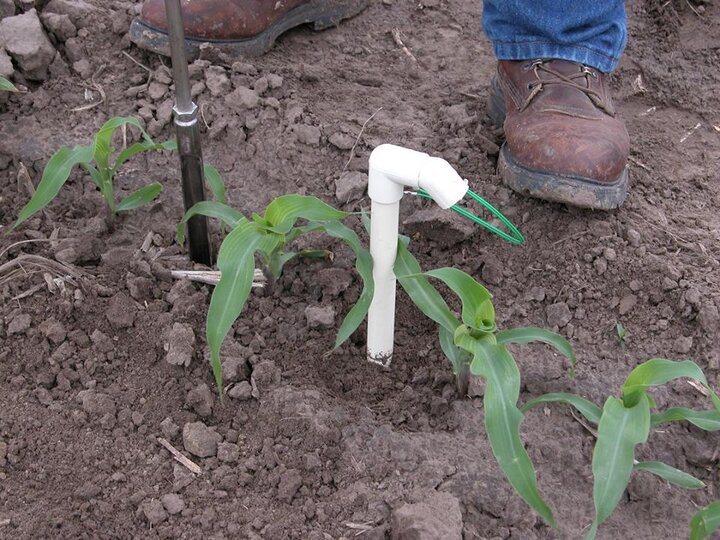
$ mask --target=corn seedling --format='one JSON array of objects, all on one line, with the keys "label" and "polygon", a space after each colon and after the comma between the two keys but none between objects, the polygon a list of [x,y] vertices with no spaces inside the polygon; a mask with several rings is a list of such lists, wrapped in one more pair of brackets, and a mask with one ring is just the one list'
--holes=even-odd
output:
[{"label": "corn seedling", "polygon": [[[373,295],[372,262],[369,252],[363,248],[359,238],[355,232],[340,222],[351,214],[333,208],[316,198],[292,194],[278,197],[266,207],[264,217],[254,213],[249,220],[236,210],[219,202],[206,201],[194,205],[185,215],[178,227],[178,243],[184,243],[183,226],[192,217],[199,214],[219,219],[231,229],[220,247],[217,264],[221,274],[220,280],[213,292],[208,312],[206,327],[207,338],[211,353],[211,363],[218,390],[222,394],[222,369],[220,357],[221,346],[231,327],[242,311],[252,286],[255,264],[255,253],[259,255],[273,277],[277,278],[288,261],[297,256],[317,256],[319,252],[296,251],[286,251],[287,245],[304,234],[315,231],[322,232],[344,241],[356,255],[356,269],[363,280],[363,289],[357,302],[346,316],[338,332],[335,347],[341,345],[357,328],[366,316]],[[299,220],[303,220],[304,224],[296,225]]]},{"label": "corn seedling", "polygon": [[[535,470],[520,438],[520,426],[524,415],[517,406],[520,388],[520,371],[507,345],[515,343],[520,344],[538,341],[552,345],[574,365],[575,358],[569,343],[561,336],[540,328],[521,328],[497,331],[491,293],[469,275],[455,268],[444,268],[423,272],[417,260],[408,251],[405,243],[407,239],[400,239],[394,271],[398,280],[413,302],[424,314],[439,325],[439,339],[442,350],[451,361],[461,394],[466,395],[469,374],[481,376],[486,382],[484,397],[485,427],[495,458],[509,482],[520,496],[551,525],[555,526],[552,512],[538,491]],[[443,298],[427,278],[438,279],[460,298],[462,305],[460,321],[453,313]]]},{"label": "corn seedling", "polygon": [[13,92],[17,92],[18,90],[12,83],[3,77],[0,77],[0,91]]},{"label": "corn seedling", "polygon": [[[63,146],[50,158],[43,172],[41,180],[29,202],[22,208],[13,228],[15,228],[46,206],[55,198],[75,167],[79,166],[85,170],[99,190],[108,209],[108,226],[112,228],[115,216],[119,213],[129,211],[147,204],[156,198],[162,190],[162,185],[158,183],[149,184],[135,191],[120,201],[116,201],[113,184],[114,178],[119,169],[128,159],[142,152],[161,149],[172,150],[177,147],[174,140],[156,144],[142,128],[138,120],[132,117],[113,117],[100,128],[90,145],[79,145],[72,148]],[[112,158],[116,150],[112,145],[113,136],[116,130],[125,126],[133,126],[141,131],[142,141],[121,150]]]},{"label": "corn seedling", "polygon": [[698,512],[691,518],[690,525],[690,535],[689,540],[704,540],[710,537],[710,535],[720,527],[720,501],[715,501]]},{"label": "corn seedling", "polygon": [[[591,402],[576,395],[561,393],[543,395],[526,403],[522,410],[525,412],[542,403],[561,402],[573,406],[590,422],[597,425],[597,439],[593,453],[592,463],[595,516],[585,540],[595,539],[598,528],[615,509],[634,471],[644,471],[652,473],[669,482],[687,489],[698,489],[704,487],[704,483],[687,473],[660,462],[638,462],[635,458],[635,447],[647,441],[651,428],[673,421],[687,421],[706,431],[720,431],[720,400],[709,386],[703,373],[695,363],[688,361],[679,362],[665,359],[651,359],[635,367],[627,378],[622,388],[621,398],[609,397],[602,408]],[[663,384],[679,378],[690,378],[706,388],[715,406],[715,410],[697,410],[681,407],[673,407],[657,413],[650,412],[656,405],[648,391],[651,387]],[[691,524],[699,536],[690,538],[703,538],[700,532],[714,530],[720,522],[720,507],[711,505],[705,514],[699,513]]]}]

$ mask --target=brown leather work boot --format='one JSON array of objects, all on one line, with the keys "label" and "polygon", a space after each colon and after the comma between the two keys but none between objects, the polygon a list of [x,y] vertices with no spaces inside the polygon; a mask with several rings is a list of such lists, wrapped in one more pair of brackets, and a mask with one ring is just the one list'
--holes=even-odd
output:
[{"label": "brown leather work boot", "polygon": [[506,141],[501,150],[498,162],[498,171],[507,185],[518,192],[542,199],[595,209],[611,209],[619,207],[626,197],[628,182],[626,164],[629,152],[629,137],[623,122],[617,118],[609,93],[607,75],[582,64],[561,60],[537,60],[533,61],[500,61],[492,85],[489,107],[489,114],[494,124],[504,128]]},{"label": "brown leather work boot", "polygon": [[[289,29],[303,24],[312,23],[315,30],[321,30],[338,24],[341,20],[356,15],[368,5],[369,0],[194,0],[182,2],[186,47],[190,55],[195,55],[202,43],[209,42],[222,51],[232,56],[258,56],[268,51],[273,45],[278,36]],[[140,16],[132,22],[129,32],[130,39],[140,47],[169,57],[170,51],[164,0],[145,0]]]}]

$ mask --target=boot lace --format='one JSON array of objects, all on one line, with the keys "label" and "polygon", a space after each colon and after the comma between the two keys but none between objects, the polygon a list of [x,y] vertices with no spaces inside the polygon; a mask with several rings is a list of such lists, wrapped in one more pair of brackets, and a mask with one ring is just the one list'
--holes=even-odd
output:
[{"label": "boot lace", "polygon": [[[529,94],[519,109],[520,112],[526,109],[540,92],[547,86],[554,85],[559,85],[569,87],[580,91],[587,95],[594,105],[607,114],[611,116],[615,116],[615,114],[605,102],[600,94],[594,90],[590,88],[590,77],[597,79],[598,75],[594,71],[584,64],[579,64],[581,69],[576,74],[570,75],[565,75],[554,70],[549,67],[546,60],[534,60],[530,66],[538,80],[528,84]],[[540,72],[544,72],[554,78],[544,79],[540,79]],[[584,81],[584,85],[577,81],[581,79]]]}]

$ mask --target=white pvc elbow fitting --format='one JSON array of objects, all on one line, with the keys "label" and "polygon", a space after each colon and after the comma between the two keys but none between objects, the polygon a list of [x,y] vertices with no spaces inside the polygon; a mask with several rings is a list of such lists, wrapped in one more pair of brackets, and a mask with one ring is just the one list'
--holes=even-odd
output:
[{"label": "white pvc elbow fitting", "polygon": [[424,153],[385,143],[372,152],[369,159],[369,181],[368,192],[372,202],[371,213],[370,252],[373,259],[374,294],[368,313],[367,357],[370,361],[388,367],[393,355],[396,278],[393,269],[397,251],[399,220],[399,205],[406,188],[415,190],[424,189],[442,209],[446,209],[460,201],[468,190],[467,181],[461,178],[449,163],[443,159],[432,157]]}]

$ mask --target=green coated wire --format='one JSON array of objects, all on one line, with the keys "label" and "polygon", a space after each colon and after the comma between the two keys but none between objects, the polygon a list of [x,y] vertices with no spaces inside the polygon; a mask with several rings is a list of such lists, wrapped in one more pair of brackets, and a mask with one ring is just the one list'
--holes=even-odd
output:
[{"label": "green coated wire", "polygon": [[[466,195],[468,195],[501,221],[510,232],[509,234],[501,230],[467,210],[456,204],[450,208],[462,216],[487,229],[510,243],[517,245],[522,245],[525,241],[523,236],[517,228],[497,209],[484,199],[469,189]],[[418,196],[427,199],[433,199],[425,190],[420,189],[416,192],[411,192]]]}]

